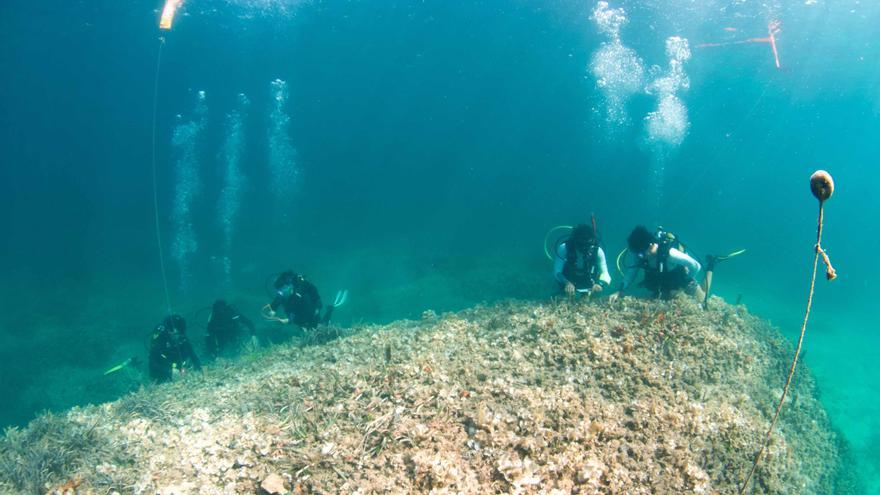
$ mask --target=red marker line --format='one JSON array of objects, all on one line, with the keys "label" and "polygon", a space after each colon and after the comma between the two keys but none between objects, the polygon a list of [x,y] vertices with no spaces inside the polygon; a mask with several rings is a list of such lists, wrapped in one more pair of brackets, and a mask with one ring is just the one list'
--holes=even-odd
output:
[{"label": "red marker line", "polygon": [[751,38],[744,40],[714,43],[704,43],[695,46],[699,48],[708,47],[718,47],[743,44],[748,43],[768,43],[771,47],[777,69],[781,68],[775,37],[775,34],[781,30],[779,28],[780,22],[775,20],[768,23],[768,37],[764,38]]},{"label": "red marker line", "polygon": [[[775,38],[775,31],[771,28],[769,32],[769,38],[774,57],[777,69],[781,69],[777,48]],[[772,22],[771,25],[772,27]]]}]

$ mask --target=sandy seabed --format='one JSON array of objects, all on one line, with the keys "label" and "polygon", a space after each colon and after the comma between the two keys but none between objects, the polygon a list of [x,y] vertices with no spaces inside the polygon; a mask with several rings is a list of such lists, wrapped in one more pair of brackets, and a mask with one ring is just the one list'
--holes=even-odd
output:
[{"label": "sandy seabed", "polygon": [[[36,418],[26,429],[9,429],[0,442],[0,492],[17,493],[231,494],[236,493],[375,493],[720,494],[737,493],[763,438],[783,386],[793,349],[780,333],[745,310],[713,298],[709,312],[690,300],[648,301],[626,298],[612,307],[605,303],[505,303],[437,316],[428,310],[421,320],[346,329],[325,327],[304,339],[251,352],[238,359],[221,361],[172,384],[148,387],[114,402]],[[848,493],[849,466],[817,396],[813,377],[801,367],[749,494],[817,494]]]}]

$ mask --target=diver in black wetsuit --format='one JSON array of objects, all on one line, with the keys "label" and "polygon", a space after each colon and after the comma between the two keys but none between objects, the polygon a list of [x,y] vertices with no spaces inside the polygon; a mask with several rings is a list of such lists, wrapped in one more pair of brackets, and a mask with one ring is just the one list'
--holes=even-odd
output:
[{"label": "diver in black wetsuit", "polygon": [[[325,314],[321,317],[322,302],[315,285],[308,281],[301,275],[291,271],[285,271],[278,276],[274,283],[276,294],[272,302],[263,307],[264,317],[277,321],[284,324],[291,323],[306,329],[314,329],[319,323],[328,324],[334,308],[333,304],[327,307]],[[277,317],[276,313],[279,308],[283,308],[286,318]]]},{"label": "diver in black wetsuit", "polygon": [[617,300],[623,291],[632,287],[639,271],[644,271],[644,279],[641,285],[650,291],[654,297],[668,298],[680,291],[693,296],[702,301],[705,294],[696,281],[696,276],[701,270],[701,264],[689,254],[677,239],[675,235],[661,229],[652,234],[645,226],[636,226],[627,239],[628,249],[632,261],[629,265],[619,291],[610,296],[611,302]]},{"label": "diver in black wetsuit", "polygon": [[223,300],[218,300],[213,303],[211,315],[207,324],[206,347],[210,355],[215,357],[238,340],[244,327],[253,335],[256,330],[252,321],[238,312],[235,308],[230,305]]},{"label": "diver in black wetsuit", "polygon": [[186,322],[180,315],[174,314],[165,318],[162,324],[158,325],[151,336],[149,356],[149,376],[157,383],[171,381],[175,370],[183,372],[189,368],[200,370],[201,364],[186,336]]},{"label": "diver in black wetsuit", "polygon": [[578,293],[600,293],[611,283],[611,278],[608,272],[606,258],[604,251],[601,247],[593,227],[585,224],[579,224],[573,228],[567,240],[558,245],[554,265],[554,276],[561,290],[568,296],[572,296]]}]

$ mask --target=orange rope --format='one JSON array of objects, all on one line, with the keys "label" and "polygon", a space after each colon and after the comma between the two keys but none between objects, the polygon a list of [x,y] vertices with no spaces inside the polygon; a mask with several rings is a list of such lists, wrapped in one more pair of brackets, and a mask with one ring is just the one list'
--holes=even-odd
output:
[{"label": "orange rope", "polygon": [[760,449],[757,454],[753,465],[739,493],[743,495],[748,487],[751,479],[755,472],[773,432],[792,381],[801,350],[810,313],[814,290],[819,256],[822,255],[826,268],[826,279],[831,280],[836,277],[836,273],[824,251],[821,247],[821,239],[823,226],[824,202],[820,200],[817,233],[817,241],[814,250],[815,254],[808,298],[804,318],[795,352],[785,386],[778,404],[772,421]]}]

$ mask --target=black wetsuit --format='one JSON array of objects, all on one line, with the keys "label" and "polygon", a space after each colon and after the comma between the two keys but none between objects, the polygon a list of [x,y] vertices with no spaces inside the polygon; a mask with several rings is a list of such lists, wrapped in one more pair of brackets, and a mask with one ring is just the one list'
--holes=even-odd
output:
[{"label": "black wetsuit", "polygon": [[185,334],[173,331],[163,324],[157,326],[152,335],[149,356],[149,372],[151,379],[159,383],[170,381],[173,376],[173,370],[175,366],[180,369],[191,367],[196,370],[201,369],[201,364]]},{"label": "black wetsuit", "polygon": [[218,301],[213,305],[211,316],[207,325],[206,346],[208,351],[212,356],[216,356],[222,351],[237,340],[241,333],[242,327],[247,328],[253,335],[255,328],[251,320],[241,314],[233,307],[222,301]]},{"label": "black wetsuit", "polygon": [[646,265],[644,279],[641,285],[651,292],[654,297],[667,298],[676,290],[683,290],[691,294],[694,280],[683,267],[679,266],[667,271],[662,271],[655,267]]},{"label": "black wetsuit", "polygon": [[299,279],[292,283],[293,287],[292,293],[288,296],[277,295],[270,305],[272,311],[277,311],[279,307],[283,308],[291,323],[307,329],[315,328],[320,323],[325,323],[329,320],[332,310],[332,305],[328,309],[323,319],[320,315],[322,303],[316,287],[310,281]]},{"label": "black wetsuit", "polygon": [[554,266],[554,274],[561,290],[569,281],[579,290],[584,289],[590,290],[595,283],[606,287],[611,280],[607,270],[607,265],[604,252],[601,247],[595,245],[585,250],[579,249],[567,241],[557,248],[557,254]]}]

